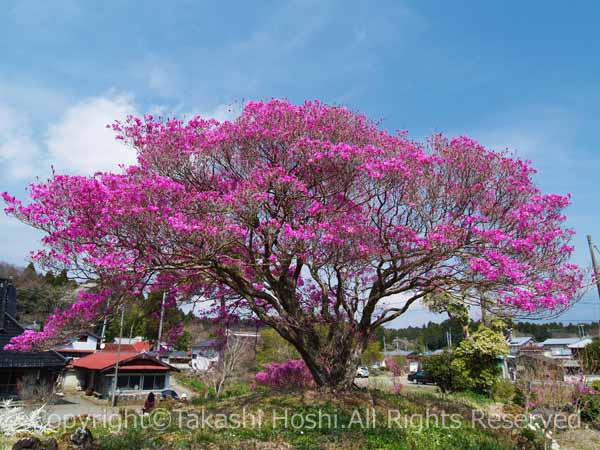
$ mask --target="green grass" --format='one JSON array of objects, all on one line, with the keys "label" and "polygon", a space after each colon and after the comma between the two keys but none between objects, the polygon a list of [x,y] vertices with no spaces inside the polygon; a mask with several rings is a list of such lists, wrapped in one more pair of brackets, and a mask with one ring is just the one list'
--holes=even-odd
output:
[{"label": "green grass", "polygon": [[[187,413],[192,414],[203,408],[206,414],[228,414],[245,409],[248,414],[264,411],[267,416],[260,426],[240,428],[210,429],[181,429],[173,425],[161,431],[129,429],[125,432],[117,434],[102,429],[94,430],[99,440],[102,450],[129,450],[150,448],[164,450],[186,449],[190,450],[211,449],[268,449],[291,448],[299,450],[341,449],[346,450],[436,450],[441,449],[492,450],[525,449],[520,443],[518,447],[513,437],[506,433],[496,433],[472,427],[468,421],[461,419],[457,429],[445,428],[431,420],[420,422],[408,422],[403,427],[388,426],[387,419],[388,410],[392,410],[404,417],[425,413],[427,408],[459,414],[465,413],[465,405],[449,397],[441,399],[429,392],[416,402],[414,393],[409,396],[364,391],[334,396],[328,396],[311,393],[275,392],[260,391],[256,392],[245,392],[222,399],[207,400],[201,405],[190,405]],[[273,423],[271,414],[276,413],[280,418],[286,408],[292,413],[305,418],[311,415],[323,414],[336,417],[337,424],[314,428],[309,424],[291,424],[286,428],[283,421]],[[375,411],[376,421],[365,428],[352,421],[357,410],[364,425],[366,415],[365,408]]]},{"label": "green grass", "polygon": [[[126,429],[119,430],[102,427],[91,429],[101,450],[249,450],[253,449],[272,450],[286,449],[309,450],[505,450],[513,449],[536,450],[531,438],[511,434],[503,430],[496,432],[473,427],[468,419],[472,405],[484,403],[484,399],[471,395],[444,395],[433,392],[409,392],[398,395],[375,390],[365,390],[342,394],[305,393],[273,391],[262,389],[250,392],[243,384],[230,389],[229,397],[218,399],[203,399],[201,404],[166,404],[174,410],[157,410],[144,419],[146,425],[159,414],[166,414],[174,419],[171,423],[160,430],[142,427],[136,415]],[[243,409],[248,415],[261,411],[266,415],[258,426],[230,427],[219,429],[180,426],[178,413],[185,419],[196,417],[203,411],[207,415],[240,413]],[[326,419],[323,427],[312,427],[310,423],[288,423],[287,428],[282,420],[273,422],[272,415],[276,413],[280,417],[287,408],[290,414],[306,418],[320,414],[337,418],[331,427]],[[428,411],[440,413],[456,414],[458,426],[451,428],[445,427],[425,415]],[[387,421],[390,410],[401,417],[401,426]],[[64,443],[77,424],[73,423],[72,428],[61,437]]]}]

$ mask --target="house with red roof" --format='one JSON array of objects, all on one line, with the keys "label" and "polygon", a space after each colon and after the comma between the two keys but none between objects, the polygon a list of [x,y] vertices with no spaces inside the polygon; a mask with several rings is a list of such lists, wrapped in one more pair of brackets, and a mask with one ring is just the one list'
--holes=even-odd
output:
[{"label": "house with red roof", "polygon": [[118,365],[118,377],[116,385],[117,396],[131,396],[137,394],[146,394],[150,392],[159,392],[170,387],[170,375],[176,368],[143,351],[137,351],[131,344],[121,345],[121,350],[105,349],[72,361],[72,367],[76,372],[83,391],[90,391],[103,399],[112,396],[115,374]]}]

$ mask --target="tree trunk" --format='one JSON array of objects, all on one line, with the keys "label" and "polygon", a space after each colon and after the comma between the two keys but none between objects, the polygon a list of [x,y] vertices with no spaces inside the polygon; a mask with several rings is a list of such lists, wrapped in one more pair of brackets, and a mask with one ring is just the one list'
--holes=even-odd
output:
[{"label": "tree trunk", "polygon": [[363,351],[367,344],[370,332],[362,328],[357,324],[351,324],[344,322],[330,322],[326,324],[307,321],[305,317],[289,315],[285,320],[273,321],[269,324],[283,338],[294,346],[307,366],[312,375],[317,388],[334,392],[347,391],[352,389],[356,373]]},{"label": "tree trunk", "polygon": [[360,363],[360,359],[364,348],[366,344],[366,339],[355,339],[350,336],[335,344],[328,342],[321,346],[321,348],[316,347],[299,349],[297,345],[296,347],[311,373],[318,389],[336,392],[351,390],[353,386],[357,368]]}]

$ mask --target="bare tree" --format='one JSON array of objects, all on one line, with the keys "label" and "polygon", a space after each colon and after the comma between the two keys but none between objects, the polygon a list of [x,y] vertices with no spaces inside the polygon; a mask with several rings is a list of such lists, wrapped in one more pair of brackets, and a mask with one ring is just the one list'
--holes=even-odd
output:
[{"label": "bare tree", "polygon": [[39,377],[34,373],[26,373],[19,381],[17,387],[20,399],[28,403],[41,403],[46,404],[54,397],[57,383],[47,380],[37,378]]},{"label": "bare tree", "polygon": [[[205,380],[208,385],[213,388],[217,397],[221,395],[226,384],[231,377],[238,371],[245,356],[251,349],[250,343],[247,339],[234,337],[229,337],[226,342],[221,352],[218,363],[211,369],[206,374]],[[205,394],[208,395],[208,389]]]}]

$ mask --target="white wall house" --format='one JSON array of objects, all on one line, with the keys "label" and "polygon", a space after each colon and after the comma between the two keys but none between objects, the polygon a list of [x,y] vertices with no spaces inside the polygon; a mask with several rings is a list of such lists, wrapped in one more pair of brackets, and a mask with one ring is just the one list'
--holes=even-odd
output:
[{"label": "white wall house", "polygon": [[194,371],[206,371],[211,367],[218,363],[219,359],[219,350],[222,345],[222,341],[215,339],[210,339],[192,344],[192,355],[191,366]]},{"label": "white wall house", "polygon": [[556,359],[571,359],[576,353],[577,349],[583,348],[593,341],[589,338],[552,338],[544,341],[540,344],[543,348],[545,356]]},{"label": "white wall house", "polygon": [[54,349],[65,357],[78,358],[93,353],[99,348],[100,337],[92,333],[86,332],[70,339],[64,344]]}]

